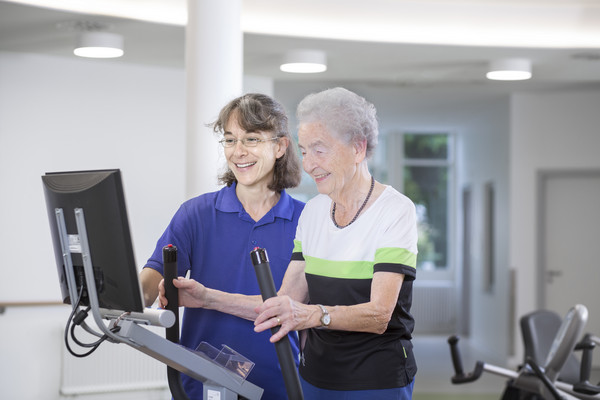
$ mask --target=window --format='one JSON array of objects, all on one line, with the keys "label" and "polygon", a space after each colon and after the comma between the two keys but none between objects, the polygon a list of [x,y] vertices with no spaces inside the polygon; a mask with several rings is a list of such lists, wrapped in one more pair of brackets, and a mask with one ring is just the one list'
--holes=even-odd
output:
[{"label": "window", "polygon": [[450,267],[450,207],[452,176],[452,156],[451,135],[444,133],[404,133],[402,137],[403,151],[403,191],[415,204],[417,213],[419,238],[418,245],[417,269],[423,271],[448,271]]}]

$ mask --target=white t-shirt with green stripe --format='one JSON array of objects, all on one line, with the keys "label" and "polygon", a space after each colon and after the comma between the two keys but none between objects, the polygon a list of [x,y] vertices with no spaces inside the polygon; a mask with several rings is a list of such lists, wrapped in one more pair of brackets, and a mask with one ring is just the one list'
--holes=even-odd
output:
[{"label": "white t-shirt with green stripe", "polygon": [[350,225],[344,228],[336,228],[332,221],[330,213],[332,200],[327,195],[318,195],[306,204],[298,223],[292,259],[304,259],[310,304],[337,305],[353,305],[368,302],[370,298],[373,274],[379,271],[398,272],[405,275],[396,305],[386,331],[380,335],[371,333],[312,329],[308,330],[300,368],[301,376],[310,383],[320,388],[336,390],[365,390],[401,387],[411,382],[417,370],[410,340],[415,321],[410,313],[412,298],[412,283],[416,276],[417,234],[415,207],[411,200],[388,185],[381,195]]},{"label": "white t-shirt with green stripe", "polygon": [[336,228],[331,219],[331,199],[325,195],[318,195],[307,203],[298,223],[294,252],[301,252],[306,262],[306,273],[313,273],[323,276],[354,279],[372,279],[373,266],[379,264],[401,264],[412,269],[416,268],[417,242],[416,219],[415,207],[411,200],[388,185],[383,192],[369,208],[360,215],[354,223],[344,228]]}]

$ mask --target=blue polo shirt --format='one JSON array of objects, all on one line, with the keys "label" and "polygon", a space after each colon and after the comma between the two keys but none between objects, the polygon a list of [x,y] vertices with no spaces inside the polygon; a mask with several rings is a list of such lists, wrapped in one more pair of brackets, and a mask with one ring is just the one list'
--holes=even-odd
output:
[{"label": "blue polo shirt", "polygon": [[[236,183],[219,191],[201,195],[182,204],[158,242],[155,250],[145,266],[163,273],[162,248],[169,243],[178,248],[178,274],[184,277],[189,270],[191,278],[210,288],[232,293],[259,295],[260,291],[250,256],[251,250],[258,246],[267,250],[275,286],[279,289],[291,257],[296,228],[304,203],[294,199],[283,190],[277,204],[258,222],[254,221],[244,209],[236,194]],[[263,399],[281,399],[287,396],[274,345],[269,342],[270,332],[254,333],[253,322],[215,311],[196,308],[185,308],[180,343],[194,350],[202,340],[219,349],[225,344],[256,364],[248,377],[249,381],[265,389]],[[184,386],[190,399],[202,399],[202,388],[201,383],[183,375]],[[297,334],[289,334],[294,354],[298,354]]]}]

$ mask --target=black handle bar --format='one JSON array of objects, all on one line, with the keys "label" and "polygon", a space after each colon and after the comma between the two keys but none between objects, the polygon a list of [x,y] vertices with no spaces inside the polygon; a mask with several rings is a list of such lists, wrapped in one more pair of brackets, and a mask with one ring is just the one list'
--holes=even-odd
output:
[{"label": "black handle bar", "polygon": [[591,334],[586,334],[580,343],[576,344],[575,350],[582,350],[582,354],[580,372],[580,381],[573,385],[573,390],[577,392],[589,395],[595,395],[600,393],[600,386],[594,385],[589,382],[592,365],[592,353],[596,344],[591,338]]},{"label": "black handle bar", "polygon": [[[454,335],[448,338],[453,366],[456,374],[451,379],[452,383],[455,384],[469,383],[475,381],[480,378],[484,370],[484,363],[481,361],[477,361],[474,370],[469,373],[464,373],[462,362],[458,346],[459,337]],[[552,394],[555,399],[560,400],[564,399],[553,385],[548,378],[534,361],[529,358],[525,361],[532,369],[535,375],[539,378]]]},{"label": "black handle bar", "polygon": [[[178,290],[173,283],[173,279],[177,279],[177,248],[172,245],[168,245],[163,248],[163,260],[165,295],[167,299],[168,303],[166,308],[174,313],[175,317],[175,322],[172,327],[166,328],[166,338],[173,343],[179,343],[179,311]],[[181,375],[179,371],[167,365],[167,373],[169,388],[174,399],[177,400],[190,400],[183,387],[181,379]]]},{"label": "black handle bar", "polygon": [[[288,335],[274,343],[276,352],[280,365],[287,394],[290,400],[304,400],[302,388],[299,380],[298,371],[294,361],[294,357]],[[266,249],[257,247],[251,251],[250,255],[261,293],[263,301],[269,298],[277,296]],[[281,328],[278,326],[270,330],[273,335]]]},{"label": "black handle bar", "polygon": [[480,361],[477,361],[474,369],[472,372],[465,374],[463,369],[461,356],[459,351],[458,344],[459,338],[454,335],[448,338],[448,342],[450,346],[451,357],[455,372],[455,375],[451,378],[452,384],[459,384],[472,382],[477,380],[482,374],[484,367],[484,363]]}]

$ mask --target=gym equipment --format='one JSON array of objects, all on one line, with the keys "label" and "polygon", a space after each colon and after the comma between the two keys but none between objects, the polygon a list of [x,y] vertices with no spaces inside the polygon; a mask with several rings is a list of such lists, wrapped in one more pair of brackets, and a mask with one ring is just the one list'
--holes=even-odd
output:
[{"label": "gym equipment", "polygon": [[[537,310],[524,315],[520,319],[520,325],[524,348],[524,361],[529,357],[539,365],[543,365],[550,350],[554,339],[562,323],[562,318],[558,313],[548,310]],[[579,362],[572,352],[568,357],[559,374],[557,379],[568,383],[573,384],[579,381]]]},{"label": "gym equipment", "polygon": [[[455,384],[461,384],[475,381],[485,372],[508,378],[512,387],[531,395],[538,395],[540,399],[573,400],[577,399],[588,400],[600,400],[600,390],[595,391],[596,387],[588,383],[591,365],[591,352],[594,346],[589,343],[600,343],[593,340],[598,338],[590,335],[587,342],[577,343],[578,339],[582,335],[588,316],[588,309],[579,303],[570,309],[563,320],[552,342],[543,365],[541,367],[530,355],[526,359],[525,364],[517,371],[511,370],[479,361],[477,361],[474,370],[468,373],[464,372],[458,346],[459,339],[456,335],[448,338],[455,375],[450,380]],[[582,362],[581,375],[585,380],[584,384],[571,384],[557,379],[565,364],[576,348],[589,352],[584,354],[586,365]]]},{"label": "gym equipment", "polygon": [[[163,264],[163,275],[164,279],[165,295],[167,299],[167,309],[175,315],[175,321],[172,326],[166,328],[165,335],[168,340],[175,344],[179,344],[179,305],[178,290],[173,283],[173,279],[177,279],[177,248],[171,244],[162,248]],[[180,372],[170,366],[167,366],[167,375],[169,388],[174,400],[189,400],[182,383]]]},{"label": "gym equipment", "polygon": [[[238,374],[237,361],[230,366],[207,353],[185,348],[144,328],[144,324],[168,328],[173,326],[177,319],[174,311],[144,308],[132,249],[119,169],[96,171],[79,171],[63,173],[48,173],[43,177],[46,200],[63,298],[73,308],[65,334],[65,340],[68,347],[67,332],[70,325],[73,340],[73,328],[79,326],[100,339],[92,344],[83,344],[92,349],[84,354],[70,353],[80,357],[88,355],[105,341],[126,344],[203,383],[205,399],[236,400],[238,396],[251,400],[257,400],[262,397],[263,389],[245,380],[245,376]],[[90,310],[97,329],[91,327],[84,322]],[[227,359],[231,360],[238,356],[235,352],[226,352]],[[85,311],[79,308],[87,305]],[[85,223],[89,223],[89,232]]]},{"label": "gym equipment", "polygon": [[576,350],[582,350],[582,355],[579,381],[574,384],[574,390],[580,393],[595,395],[600,393],[600,385],[593,385],[589,382],[592,365],[592,352],[596,345],[600,345],[600,337],[588,333],[584,337],[575,347]]},{"label": "gym equipment", "polygon": [[[288,336],[285,336],[275,344],[276,351],[281,368],[287,395],[290,400],[303,400],[303,394],[299,380],[298,373],[294,360],[294,356],[291,347]],[[270,268],[270,264],[266,250],[256,247],[250,254],[257,278],[263,301],[277,295],[272,275]],[[274,334],[279,331],[280,327],[271,328],[271,333]]]}]

